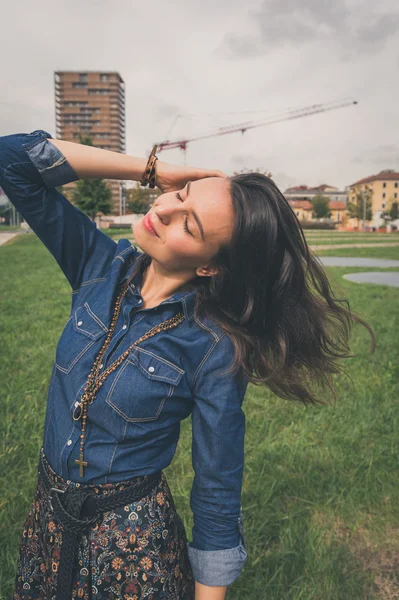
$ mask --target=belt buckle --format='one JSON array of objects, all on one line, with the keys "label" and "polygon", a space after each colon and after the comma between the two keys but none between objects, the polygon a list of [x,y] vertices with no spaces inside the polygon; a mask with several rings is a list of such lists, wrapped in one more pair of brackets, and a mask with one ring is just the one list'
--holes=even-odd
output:
[{"label": "belt buckle", "polygon": [[48,500],[51,511],[55,511],[54,510],[52,503],[52,492],[63,494],[65,493],[65,490],[62,490],[54,487],[50,489],[48,493]]}]

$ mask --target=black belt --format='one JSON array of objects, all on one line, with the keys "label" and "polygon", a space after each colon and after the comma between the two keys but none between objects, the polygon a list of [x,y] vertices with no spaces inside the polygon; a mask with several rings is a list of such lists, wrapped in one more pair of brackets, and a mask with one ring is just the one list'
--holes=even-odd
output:
[{"label": "black belt", "polygon": [[142,498],[150,493],[153,488],[161,482],[162,471],[147,475],[144,479],[127,484],[122,490],[111,491],[105,494],[94,494],[87,490],[64,490],[55,488],[48,474],[42,454],[39,465],[39,476],[48,496],[50,508],[62,524],[63,528],[60,561],[58,572],[55,600],[71,600],[73,570],[79,534],[83,534],[92,525],[102,517],[102,513],[131,503]]}]

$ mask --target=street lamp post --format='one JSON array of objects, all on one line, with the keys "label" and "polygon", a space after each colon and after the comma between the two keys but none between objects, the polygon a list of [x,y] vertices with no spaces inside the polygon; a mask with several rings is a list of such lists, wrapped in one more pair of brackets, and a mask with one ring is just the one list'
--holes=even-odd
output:
[{"label": "street lamp post", "polygon": [[363,192],[363,232],[367,231],[366,230],[365,224],[366,218],[366,194],[367,193]]}]

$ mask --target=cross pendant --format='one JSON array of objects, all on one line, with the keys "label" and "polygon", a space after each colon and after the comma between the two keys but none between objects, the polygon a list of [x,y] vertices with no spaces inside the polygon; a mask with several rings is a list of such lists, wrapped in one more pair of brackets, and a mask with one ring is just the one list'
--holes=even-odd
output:
[{"label": "cross pendant", "polygon": [[88,466],[88,462],[84,461],[83,458],[83,453],[81,452],[79,456],[79,460],[75,460],[75,463],[79,465],[80,466],[80,470],[79,474],[80,478],[83,478],[84,474],[84,467],[86,467]]}]

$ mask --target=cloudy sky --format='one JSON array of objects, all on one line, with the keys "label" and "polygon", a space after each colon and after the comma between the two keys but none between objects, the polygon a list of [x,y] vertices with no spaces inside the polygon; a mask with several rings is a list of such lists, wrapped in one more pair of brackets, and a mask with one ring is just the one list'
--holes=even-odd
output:
[{"label": "cloudy sky", "polygon": [[[185,0],[140,2],[124,0],[57,0],[19,0],[2,6],[0,110],[0,135],[43,128],[55,136],[55,120],[53,74],[55,70],[114,70],[120,73],[126,84],[127,153],[144,156],[155,142],[198,135],[220,127],[250,121],[270,120],[295,108],[342,100],[357,100],[359,104],[299,119],[253,129],[247,132],[215,137],[190,144],[187,151],[187,164],[221,169],[230,174],[236,170],[257,168],[270,171],[281,188],[296,184],[316,185],[326,183],[342,187],[385,168],[399,169],[399,5],[397,0],[364,1],[346,0]],[[161,153],[162,160],[182,164],[184,160],[180,149]]]}]

